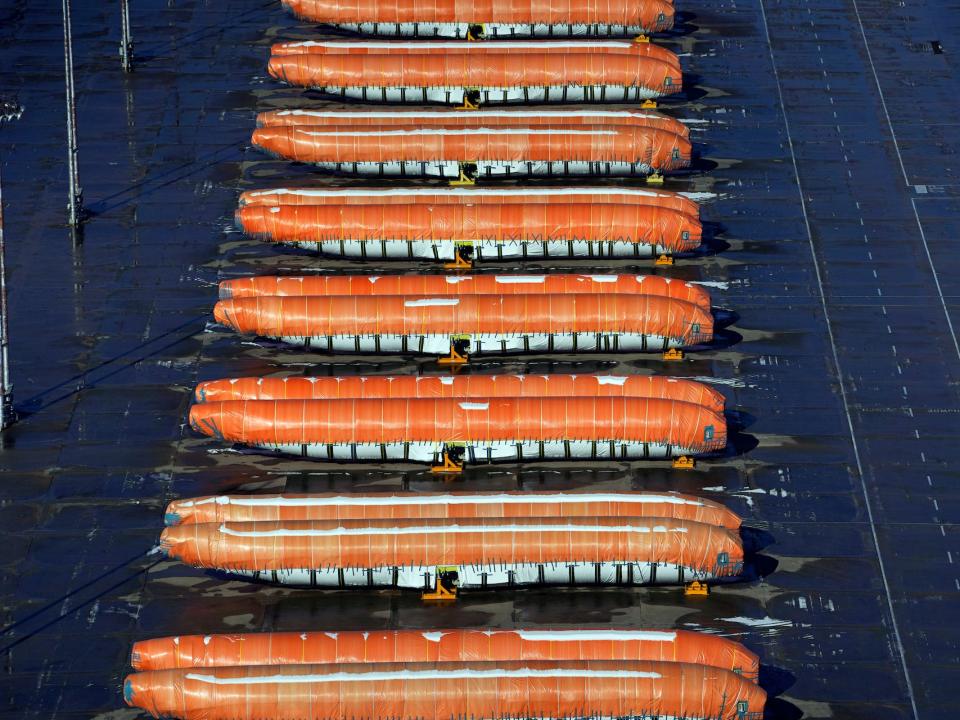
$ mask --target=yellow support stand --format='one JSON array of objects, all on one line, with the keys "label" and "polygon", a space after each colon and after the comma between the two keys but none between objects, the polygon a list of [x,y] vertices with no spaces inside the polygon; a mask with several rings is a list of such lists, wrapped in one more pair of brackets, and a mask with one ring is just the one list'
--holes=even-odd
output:
[{"label": "yellow support stand", "polygon": [[647,185],[664,185],[664,179],[663,175],[658,172],[655,172],[647,176],[646,181]]},{"label": "yellow support stand", "polygon": [[456,342],[457,338],[452,338],[451,341],[450,350],[448,355],[437,359],[439,365],[447,365],[460,366],[469,363],[469,358],[468,354],[461,352],[457,347]]},{"label": "yellow support stand", "polygon": [[634,40],[635,43],[650,43],[650,37],[642,34],[635,37]]},{"label": "yellow support stand", "polygon": [[462,105],[456,107],[455,110],[473,111],[478,110],[480,103],[478,102],[473,102],[470,98],[468,92],[471,89],[467,88],[464,88],[464,94],[463,101]]},{"label": "yellow support stand", "polygon": [[640,107],[643,109],[655,109],[658,107],[657,102],[651,99],[646,99],[641,103]]},{"label": "yellow support stand", "polygon": [[476,180],[464,171],[464,163],[459,163],[459,175],[457,180],[452,180],[447,183],[451,186],[472,186],[476,184]]},{"label": "yellow support stand", "polygon": [[660,255],[656,258],[655,265],[658,266],[671,266],[675,265],[673,256],[664,255]]},{"label": "yellow support stand", "polygon": [[473,268],[473,262],[465,258],[458,252],[455,252],[455,258],[453,262],[444,264],[443,267],[448,270],[468,270]]},{"label": "yellow support stand", "polygon": [[685,356],[682,350],[674,348],[663,352],[662,359],[666,361],[678,361],[683,360]]},{"label": "yellow support stand", "polygon": [[685,586],[684,593],[685,596],[709,596],[709,588],[707,584],[699,581],[695,581]]},{"label": "yellow support stand", "polygon": [[672,465],[673,469],[691,470],[695,468],[695,462],[694,458],[687,456],[681,456],[674,459]]},{"label": "yellow support stand", "polygon": [[482,24],[478,24],[469,26],[466,36],[466,40],[470,42],[481,41],[486,32],[485,26]]},{"label": "yellow support stand", "polygon": [[461,474],[464,468],[463,462],[452,459],[449,455],[448,451],[444,449],[442,464],[431,467],[431,473],[435,474],[446,475]]},{"label": "yellow support stand", "polygon": [[424,592],[421,597],[423,601],[433,601],[448,602],[457,600],[458,592],[456,586],[452,584],[449,588],[443,584],[442,578],[444,574],[454,573],[458,570],[456,566],[442,566],[435,569],[435,584],[433,592]]}]

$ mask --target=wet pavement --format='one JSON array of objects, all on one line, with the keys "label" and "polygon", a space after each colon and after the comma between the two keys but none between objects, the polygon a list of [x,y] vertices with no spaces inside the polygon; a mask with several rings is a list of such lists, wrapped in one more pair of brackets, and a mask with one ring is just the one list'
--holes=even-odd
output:
[{"label": "wet pavement", "polygon": [[[644,356],[587,356],[480,362],[470,371],[569,370],[667,372],[721,383],[742,430],[728,456],[683,473],[650,463],[546,464],[471,469],[456,488],[671,488],[710,495],[743,513],[760,554],[754,568],[761,580],[718,588],[709,598],[684,598],[676,589],[560,589],[466,594],[454,607],[426,607],[412,594],[299,591],[256,585],[195,571],[148,554],[158,538],[164,505],[170,498],[232,491],[437,489],[425,469],[331,466],[243,453],[194,436],[184,426],[190,389],[198,379],[276,372],[439,372],[433,362],[370,358],[328,361],[232,336],[208,325],[217,279],[249,273],[308,269],[427,270],[429,265],[364,265],[309,258],[244,239],[232,226],[238,191],[290,182],[326,182],[308,171],[261,155],[247,147],[255,110],[294,105],[303,94],[264,77],[269,42],[309,35],[272,2],[136,2],[132,11],[137,71],[125,77],[118,57],[119,9],[75,2],[74,19],[81,178],[91,216],[77,244],[64,226],[66,189],[60,21],[57,9],[9,0],[0,5],[0,94],[24,106],[21,119],[0,125],[0,144],[11,294],[12,370],[21,422],[5,434],[0,460],[0,580],[2,584],[0,718],[134,718],[119,693],[132,641],[157,635],[263,629],[597,625],[694,628],[738,638],[762,656],[762,683],[772,695],[767,718],[950,718],[960,645],[958,423],[960,219],[957,76],[949,39],[957,36],[957,9],[926,2],[829,0],[681,2],[686,24],[660,41],[680,53],[692,86],[667,112],[691,121],[702,171],[666,187],[715,194],[703,207],[718,252],[654,272],[714,284],[716,304],[737,313],[726,345],[670,366]],[[524,269],[651,268],[647,265],[550,261],[523,265]]]}]

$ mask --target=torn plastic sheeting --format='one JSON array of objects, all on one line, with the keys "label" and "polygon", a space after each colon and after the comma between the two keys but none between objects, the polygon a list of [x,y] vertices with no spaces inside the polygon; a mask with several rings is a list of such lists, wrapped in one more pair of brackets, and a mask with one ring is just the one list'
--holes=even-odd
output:
[{"label": "torn plastic sheeting", "polygon": [[439,109],[431,110],[359,111],[323,111],[290,109],[262,112],[257,117],[257,127],[293,126],[303,128],[337,126],[349,127],[380,126],[418,128],[424,126],[451,128],[495,128],[551,126],[591,126],[595,127],[618,126],[666,130],[682,137],[689,138],[689,127],[682,122],[667,115],[647,110],[592,110],[588,109],[562,110],[539,109],[535,110],[476,110],[469,113]]},{"label": "torn plastic sheeting", "polygon": [[168,556],[193,566],[232,572],[264,572],[337,568],[360,570],[402,567],[557,565],[611,563],[618,564],[661,563],[685,568],[714,577],[734,576],[742,570],[744,553],[738,532],[697,522],[667,518],[627,518],[580,517],[574,518],[474,518],[467,527],[446,519],[302,521],[179,525],[164,528],[160,544]]},{"label": "torn plastic sheeting", "polygon": [[355,519],[385,519],[499,517],[530,517],[647,516],[685,519],[735,530],[741,527],[741,518],[724,506],[708,499],[676,493],[648,493],[637,491],[618,493],[562,493],[528,491],[512,493],[419,493],[407,495],[379,494],[308,494],[212,496],[172,500],[165,510],[165,525],[205,523]]},{"label": "torn plastic sheeting", "polygon": [[298,162],[350,166],[361,163],[379,166],[393,163],[426,164],[419,172],[425,176],[435,163],[511,164],[519,174],[526,163],[567,163],[570,167],[563,174],[582,173],[575,163],[601,164],[592,171],[600,172],[608,162],[615,169],[625,166],[636,166],[635,173],[647,168],[659,171],[668,171],[688,167],[691,160],[692,146],[689,139],[668,130],[623,126],[554,126],[495,128],[455,128],[433,127],[413,129],[382,125],[359,129],[349,126],[324,126],[322,130],[291,126],[259,128],[254,131],[251,140],[253,145],[269,153]]},{"label": "torn plastic sheeting", "polygon": [[[238,708],[250,709],[258,718],[278,718],[379,720],[387,716],[399,720],[445,720],[451,717],[473,716],[498,720],[520,717],[578,718],[585,717],[682,717],[695,720],[736,720],[747,712],[760,716],[766,697],[763,689],[734,673],[717,668],[685,664],[630,661],[610,662],[532,662],[438,664],[379,665],[375,671],[364,665],[305,665],[211,668],[201,671],[176,669],[134,674],[125,679],[124,694],[127,703],[159,716],[199,720],[235,720]],[[348,685],[338,676],[347,673],[357,677]]]},{"label": "torn plastic sheeting", "polygon": [[[693,304],[707,311],[711,308],[710,293],[702,286],[652,275],[606,275],[555,274],[538,276],[522,275],[460,275],[452,283],[450,275],[379,275],[253,276],[222,281],[219,285],[220,299],[266,296],[414,296],[525,294],[618,294],[662,296]],[[428,306],[408,304],[407,307]]]},{"label": "torn plastic sheeting", "polygon": [[190,424],[196,431],[227,441],[260,446],[294,446],[362,443],[369,444],[411,443],[558,442],[582,441],[660,444],[693,452],[721,451],[726,445],[726,423],[723,415],[690,403],[644,398],[489,398],[490,411],[480,414],[466,412],[455,399],[265,400],[213,402],[195,405],[190,410]]},{"label": "torn plastic sheeting", "polygon": [[[619,242],[662,246],[669,252],[692,251],[701,244],[702,225],[698,217],[670,207],[627,203],[571,202],[561,195],[558,202],[535,202],[473,203],[476,198],[462,197],[462,202],[431,203],[437,198],[411,196],[411,204],[379,203],[377,198],[371,197],[371,204],[323,205],[282,204],[278,205],[244,204],[236,212],[237,223],[247,234],[275,242],[296,243],[378,242],[383,241],[473,243],[485,242],[508,243],[580,242],[597,243]],[[287,196],[277,196],[277,200],[288,200]]]},{"label": "torn plastic sheeting", "polygon": [[136,670],[155,670],[183,667],[213,667],[264,665],[367,663],[472,662],[587,660],[668,661],[712,666],[734,671],[755,682],[759,667],[758,657],[739,643],[721,637],[683,630],[657,631],[618,628],[597,630],[577,629],[539,630],[388,630],[368,631],[247,633],[223,635],[192,635],[157,638],[134,643],[130,660]]},{"label": "torn plastic sheeting", "polygon": [[438,339],[462,336],[544,336],[577,333],[592,335],[630,334],[650,339],[650,350],[657,350],[657,337],[675,345],[692,345],[707,342],[713,337],[713,316],[700,306],[666,297],[616,294],[499,294],[495,295],[461,295],[456,305],[412,307],[406,304],[415,299],[407,296],[262,296],[221,300],[214,307],[214,320],[239,332],[278,339],[317,338],[322,344],[323,338],[359,336],[434,336]]},{"label": "torn plastic sheeting", "polygon": [[484,0],[468,3],[450,0],[283,0],[284,6],[300,18],[312,22],[329,24],[376,25],[372,30],[375,34],[412,34],[412,29],[404,31],[403,24],[451,24],[511,26],[515,33],[531,33],[530,26],[580,25],[640,28],[648,32],[662,32],[673,27],[674,11],[670,0],[553,0],[549,3],[515,2],[504,0]]},{"label": "torn plastic sheeting", "polygon": [[644,188],[592,187],[549,187],[545,188],[519,187],[502,188],[476,187],[465,188],[453,187],[443,189],[382,187],[378,188],[323,188],[282,187],[264,190],[248,190],[240,194],[239,205],[294,205],[457,204],[564,204],[568,203],[615,204],[662,207],[698,217],[699,211],[698,201],[683,193]]},{"label": "torn plastic sheeting", "polygon": [[701,405],[715,412],[723,412],[726,400],[720,392],[702,383],[684,379],[655,375],[606,376],[602,375],[532,375],[381,376],[234,378],[201,382],[194,391],[195,401],[314,399],[408,397],[414,398],[529,397],[570,397],[585,396],[646,397],[676,400]]}]

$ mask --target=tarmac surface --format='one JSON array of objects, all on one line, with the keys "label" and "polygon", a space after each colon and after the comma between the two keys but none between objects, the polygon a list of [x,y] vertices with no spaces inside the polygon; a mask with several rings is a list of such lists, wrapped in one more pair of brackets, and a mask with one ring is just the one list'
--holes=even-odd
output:
[{"label": "tarmac surface", "polygon": [[167,634],[280,629],[587,626],[684,627],[736,637],[761,654],[770,720],[802,717],[883,720],[953,719],[960,652],[959,442],[960,204],[959,86],[951,39],[960,36],[956,4],[878,0],[683,0],[683,25],[658,41],[683,55],[687,93],[665,110],[690,122],[700,159],[695,174],[667,182],[668,189],[712,193],[702,211],[714,230],[711,252],[668,269],[624,263],[530,262],[523,269],[634,268],[712,284],[716,305],[737,313],[724,345],[671,365],[642,355],[561,357],[479,362],[469,371],[592,370],[672,373],[720,383],[742,429],[728,455],[687,472],[645,463],[545,464],[473,468],[451,486],[466,489],[677,489],[717,498],[744,515],[759,553],[754,581],[717,588],[709,598],[685,598],[677,589],[562,589],[467,593],[451,607],[425,607],[415,594],[300,591],[247,583],[197,571],[152,554],[170,498],[234,491],[440,489],[425,469],[330,466],[245,453],[195,436],[184,425],[191,387],[200,379],[293,370],[314,373],[441,372],[428,360],[315,358],[234,336],[209,325],[217,279],[258,272],[327,269],[426,271],[431,265],[333,262],[276,250],[238,234],[231,219],[239,190],[326,179],[248,148],[255,111],[320,101],[265,77],[268,44],[311,34],[272,2],[134,2],[135,73],[123,75],[118,59],[119,11],[115,4],[73,2],[81,178],[90,215],[76,244],[65,224],[66,168],[60,17],[57,8],[7,0],[0,2],[0,98],[23,106],[21,118],[0,124],[0,146],[11,305],[12,370],[21,421],[4,435],[0,458],[0,664],[0,718],[135,718],[120,696],[131,642]]}]

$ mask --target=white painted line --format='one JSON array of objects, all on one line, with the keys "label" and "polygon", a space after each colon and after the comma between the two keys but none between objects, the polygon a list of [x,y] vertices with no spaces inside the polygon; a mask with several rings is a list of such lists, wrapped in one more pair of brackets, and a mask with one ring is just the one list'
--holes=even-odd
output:
[{"label": "white painted line", "polygon": [[[905,166],[899,144],[888,109],[867,38],[857,2],[852,0],[852,5],[854,9],[860,32],[878,92],[882,107],[892,138],[898,160],[906,185],[911,185]],[[917,716],[917,709],[914,702],[913,707],[914,715]],[[911,694],[911,700],[913,700],[912,692]]]},{"label": "white painted line", "polygon": [[762,21],[783,118],[802,211],[816,278],[831,348],[833,362],[836,372],[856,465],[858,470],[863,498],[879,568],[895,642],[910,701],[914,720],[920,720],[912,682],[906,660],[906,655],[896,615],[885,564],[879,542],[875,519],[851,414],[850,405],[831,321],[807,208],[783,95],[782,85],[773,50],[764,0],[759,0]]},{"label": "white painted line", "polygon": [[953,343],[956,354],[960,359],[960,344],[951,318],[944,297],[938,274],[936,270],[925,234],[925,233],[914,198],[911,198],[911,203],[918,227],[925,252],[933,277],[935,286],[945,315],[946,321]]}]

